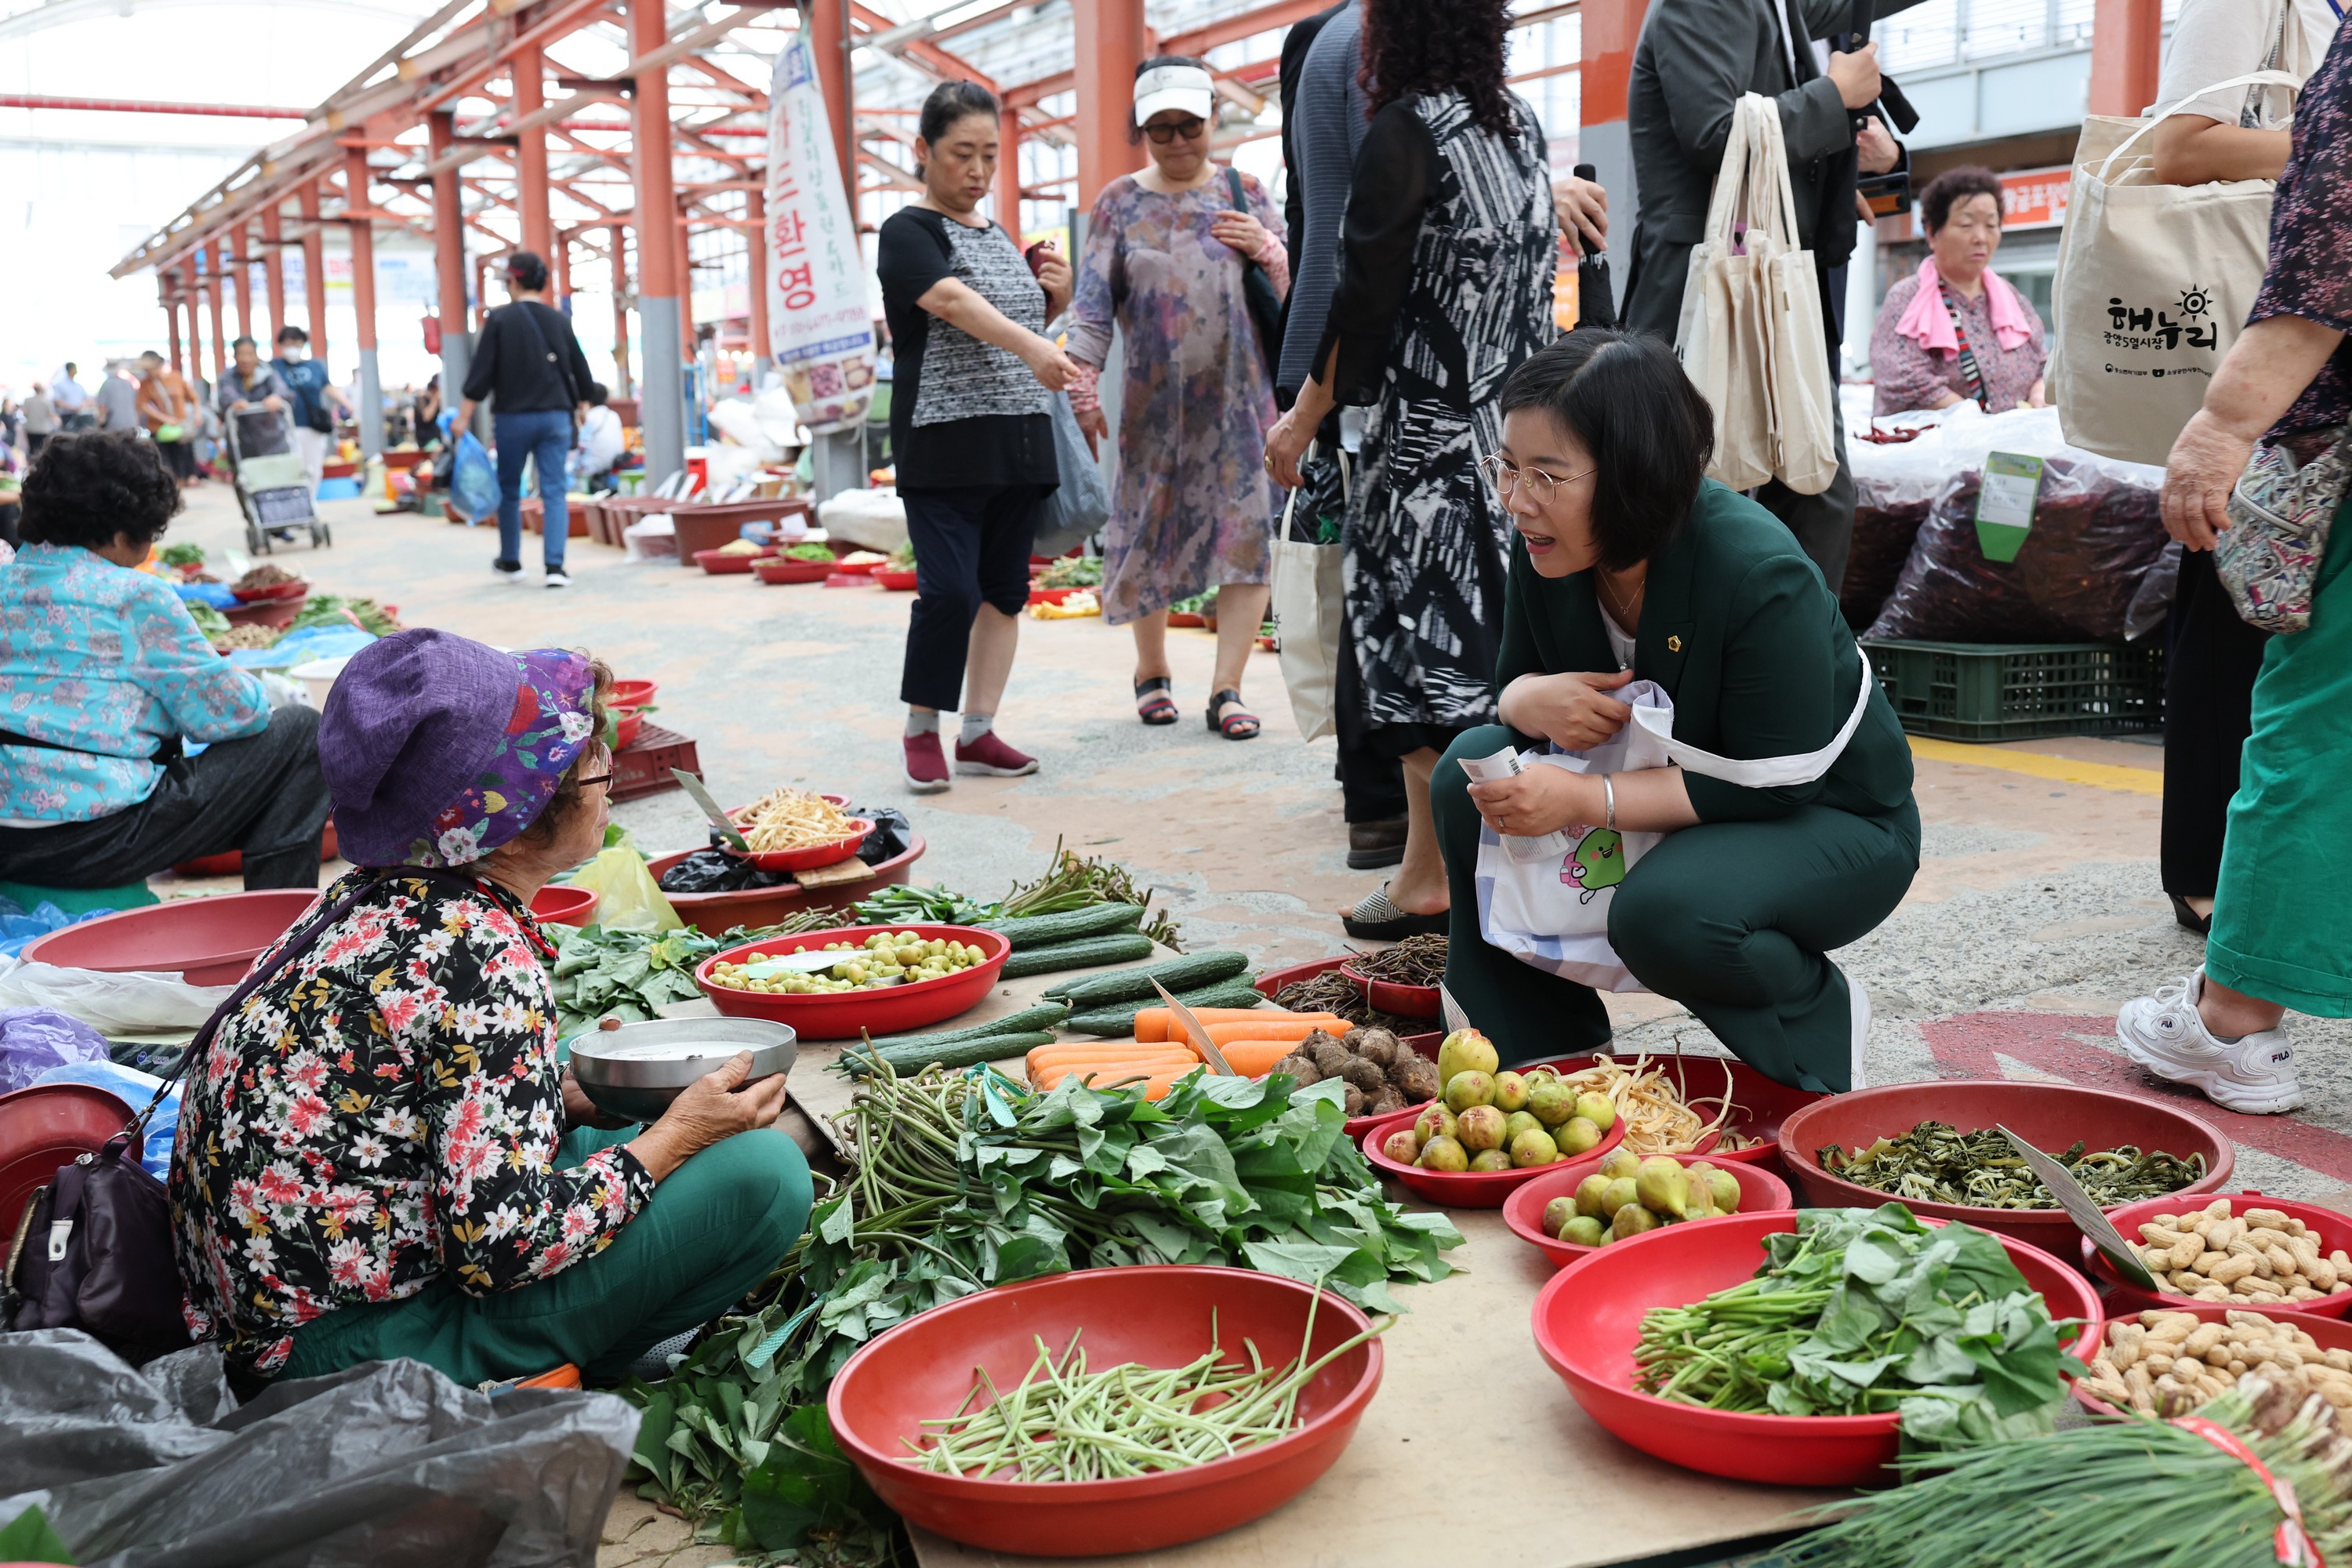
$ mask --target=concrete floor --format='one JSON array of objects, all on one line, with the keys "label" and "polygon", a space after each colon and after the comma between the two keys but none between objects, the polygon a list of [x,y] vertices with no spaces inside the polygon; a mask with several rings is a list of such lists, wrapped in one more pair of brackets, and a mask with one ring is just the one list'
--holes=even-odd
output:
[{"label": "concrete floor", "polygon": [[[1188,945],[1237,944],[1268,965],[1341,952],[1337,908],[1375,885],[1377,876],[1348,872],[1331,742],[1299,742],[1272,654],[1254,655],[1246,690],[1266,724],[1260,739],[1228,743],[1202,722],[1213,638],[1201,631],[1171,635],[1182,723],[1146,730],[1131,716],[1129,637],[1097,620],[1028,623],[999,729],[1044,764],[1026,780],[961,780],[945,795],[909,798],[900,777],[897,684],[908,595],[712,577],[672,563],[627,564],[616,550],[572,540],[572,589],[562,595],[492,580],[493,533],[406,515],[378,518],[362,502],[329,503],[338,539],[332,549],[287,548],[275,558],[323,589],[397,604],[404,618],[512,646],[554,643],[588,648],[625,675],[661,681],[659,724],[696,738],[713,792],[730,803],[789,782],[904,806],[930,844],[918,879],[987,898],[1043,868],[1056,839],[1122,860],[1158,889],[1186,928]],[[2001,747],[1917,746],[1917,795],[1927,830],[1922,868],[1905,904],[1885,926],[1838,956],[1868,986],[1876,1009],[1866,1064],[1873,1083],[1995,1074],[2178,1095],[2237,1139],[2242,1185],[2352,1207],[2352,1024],[2292,1018],[2309,1105],[2292,1117],[2241,1117],[2151,1082],[2123,1056],[2111,1033],[2116,1005],[2193,968],[2200,943],[2175,927],[2157,879],[2162,752],[2144,740],[2068,740]],[[624,1499],[605,1563],[724,1562]],[[622,805],[615,814],[651,854],[702,843],[701,819],[681,794]],[[1613,1000],[1626,1047],[1706,1041],[1706,1031],[1673,1005],[1638,996]],[[205,486],[173,532],[216,552],[242,534],[225,488]]]}]

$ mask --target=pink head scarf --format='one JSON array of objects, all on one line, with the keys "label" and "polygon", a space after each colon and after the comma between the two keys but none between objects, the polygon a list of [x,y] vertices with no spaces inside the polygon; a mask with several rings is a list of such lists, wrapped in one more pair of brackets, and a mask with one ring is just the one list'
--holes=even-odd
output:
[{"label": "pink head scarf", "polygon": [[[1948,310],[1942,305],[1940,275],[1931,256],[1923,259],[1916,274],[1918,288],[1896,326],[1897,332],[1919,343],[1925,349],[1949,358],[1958,356],[1958,339]],[[1988,268],[1982,275],[1996,339],[2003,351],[2012,351],[2031,340],[2032,328],[2027,307],[2012,287]]]}]

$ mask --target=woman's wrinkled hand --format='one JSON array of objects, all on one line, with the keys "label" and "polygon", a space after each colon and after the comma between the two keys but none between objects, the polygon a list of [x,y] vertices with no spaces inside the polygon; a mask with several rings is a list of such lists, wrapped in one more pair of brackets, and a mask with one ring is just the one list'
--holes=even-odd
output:
[{"label": "woman's wrinkled hand", "polygon": [[1298,489],[1303,481],[1298,466],[1311,447],[1316,432],[1315,425],[1302,420],[1297,406],[1278,419],[1266,437],[1265,469],[1276,484],[1287,489]]},{"label": "woman's wrinkled hand", "polygon": [[1485,822],[1497,833],[1535,838],[1580,822],[1591,814],[1580,805],[1580,787],[1588,781],[1561,768],[1538,765],[1505,780],[1472,784],[1467,792]]},{"label": "woman's wrinkled hand", "polygon": [[1539,735],[1566,751],[1582,751],[1607,742],[1621,731],[1630,717],[1631,706],[1610,694],[1634,679],[1631,669],[1604,674],[1581,672],[1525,677],[1513,682],[1506,694],[1504,721],[1522,732]]},{"label": "woman's wrinkled hand", "polygon": [[1234,209],[1226,209],[1216,214],[1212,225],[1212,237],[1234,249],[1245,259],[1254,259],[1264,248],[1269,237],[1265,228],[1253,215]]},{"label": "woman's wrinkled hand", "polygon": [[662,1116],[629,1146],[658,1182],[691,1155],[740,1132],[773,1125],[785,1108],[788,1099],[784,1074],[772,1074],[743,1088],[753,1055],[746,1049],[681,1091]]},{"label": "woman's wrinkled hand", "polygon": [[2230,525],[2225,506],[2252,453],[2253,441],[2234,432],[2202,409],[2189,420],[2170,450],[2160,496],[2160,513],[2168,533],[2189,551],[2210,551],[2215,546],[2218,532]]}]

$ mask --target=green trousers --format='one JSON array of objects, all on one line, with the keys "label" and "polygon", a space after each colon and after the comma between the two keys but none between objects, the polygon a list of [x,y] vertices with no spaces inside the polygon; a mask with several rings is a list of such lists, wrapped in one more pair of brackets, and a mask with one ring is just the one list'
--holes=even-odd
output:
[{"label": "green trousers", "polygon": [[[651,1345],[719,1317],[774,1268],[804,1228],[813,1201],[812,1179],[801,1152],[782,1131],[767,1128],[740,1133],[697,1152],[657,1185],[652,1197],[608,1247],[543,1280],[487,1296],[466,1295],[445,1275],[408,1299],[335,1310],[298,1330],[284,1377],[317,1376],[366,1361],[407,1357],[429,1364],[462,1385],[536,1374],[571,1362],[592,1382],[616,1381]],[[597,1150],[636,1135],[633,1127],[614,1132],[579,1128],[564,1137],[559,1165],[573,1166]]]},{"label": "green trousers", "polygon": [[[1850,1002],[1843,976],[1823,954],[1869,933],[1899,904],[1916,871],[1921,832],[1916,808],[1876,818],[1810,805],[1780,819],[1701,824],[1671,834],[1635,863],[1612,898],[1608,938],[1625,967],[1653,992],[1685,1005],[1734,1055],[1778,1082],[1815,1092],[1847,1090],[1853,1057]],[[1459,759],[1487,756],[1514,742],[1507,728],[1486,725],[1458,737],[1433,775],[1433,807],[1452,893],[1447,986],[1507,1064],[1601,1049],[1612,1037],[1603,1001],[1595,990],[1527,964],[1484,942],[1475,870],[1480,824]]]},{"label": "green trousers", "polygon": [[2315,1016],[2352,1017],[2352,904],[2344,891],[2352,879],[2352,789],[2347,789],[2346,760],[2352,757],[2352,519],[2351,499],[2336,514],[2307,629],[2271,638],[2252,696],[2252,728],[2242,754],[2240,784],[2230,807],[2205,969],[2208,976],[2235,990]]}]

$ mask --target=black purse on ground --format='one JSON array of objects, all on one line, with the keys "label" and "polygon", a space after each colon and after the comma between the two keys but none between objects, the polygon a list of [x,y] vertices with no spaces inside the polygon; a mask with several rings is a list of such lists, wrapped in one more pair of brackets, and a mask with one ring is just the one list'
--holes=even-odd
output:
[{"label": "black purse on ground", "polygon": [[[1255,327],[1261,352],[1270,374],[1277,369],[1282,350],[1284,303],[1265,268],[1253,259],[1245,259],[1243,284],[1245,307]],[[1239,172],[1229,165],[1224,171],[1231,197],[1231,209],[1247,214],[1249,209]]]}]

